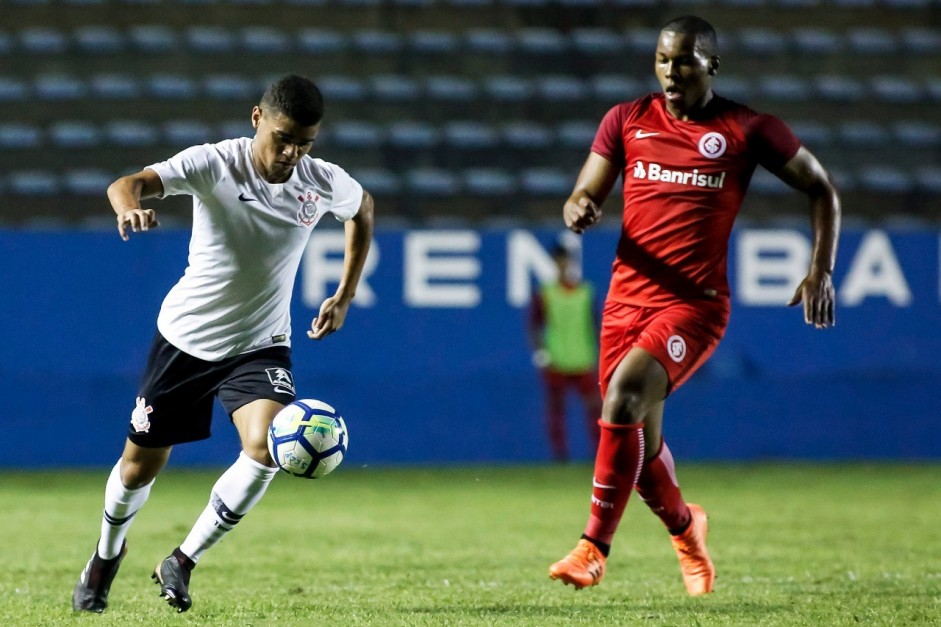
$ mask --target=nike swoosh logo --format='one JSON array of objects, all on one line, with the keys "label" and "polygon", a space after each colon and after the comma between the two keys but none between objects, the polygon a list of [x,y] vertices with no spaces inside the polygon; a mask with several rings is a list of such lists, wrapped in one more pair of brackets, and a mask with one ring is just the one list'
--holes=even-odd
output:
[{"label": "nike swoosh logo", "polygon": [[245,202],[249,202],[256,201],[256,199],[247,196],[246,197],[244,193],[240,193],[238,197],[239,200]]},{"label": "nike swoosh logo", "polygon": [[593,487],[604,489],[616,489],[617,486],[603,484],[599,482],[593,477],[592,482]]},{"label": "nike swoosh logo", "polygon": [[640,139],[646,138],[654,136],[659,135],[659,132],[646,132],[642,130],[638,130],[635,134],[635,138]]}]

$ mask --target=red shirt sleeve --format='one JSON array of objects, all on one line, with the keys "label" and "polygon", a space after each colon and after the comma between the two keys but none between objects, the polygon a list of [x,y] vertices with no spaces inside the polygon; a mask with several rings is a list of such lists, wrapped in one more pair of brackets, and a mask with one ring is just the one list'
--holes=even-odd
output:
[{"label": "red shirt sleeve", "polygon": [[801,145],[798,139],[787,125],[775,116],[768,114],[758,114],[749,120],[745,128],[748,144],[755,155],[758,163],[771,172],[776,172],[788,162],[797,152]]},{"label": "red shirt sleeve", "polygon": [[609,110],[603,118],[600,124],[590,151],[598,154],[614,164],[620,169],[624,169],[625,161],[623,130],[626,108],[625,104],[619,104]]}]

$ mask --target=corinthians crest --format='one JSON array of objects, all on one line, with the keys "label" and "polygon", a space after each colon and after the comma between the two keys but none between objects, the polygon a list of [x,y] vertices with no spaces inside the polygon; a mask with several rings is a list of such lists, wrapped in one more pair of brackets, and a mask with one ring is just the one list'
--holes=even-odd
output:
[{"label": "corinthians crest", "polygon": [[316,221],[317,207],[317,203],[320,196],[307,191],[306,196],[302,194],[297,197],[301,204],[300,208],[297,214],[297,219],[300,224],[307,226],[311,226]]}]

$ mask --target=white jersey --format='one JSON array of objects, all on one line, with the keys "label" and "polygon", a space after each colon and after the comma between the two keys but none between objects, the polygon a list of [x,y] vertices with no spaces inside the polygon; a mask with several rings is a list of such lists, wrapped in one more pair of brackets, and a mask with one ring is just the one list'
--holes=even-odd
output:
[{"label": "white jersey", "polygon": [[156,324],[161,334],[174,346],[199,359],[214,361],[271,346],[290,346],[290,303],[298,266],[314,226],[327,211],[343,222],[357,215],[363,194],[362,187],[339,166],[309,157],[302,158],[284,184],[268,184],[256,171],[252,161],[252,139],[242,138],[188,148],[166,161],[148,166],[160,176],[165,196],[183,194],[193,195],[193,225],[186,272],[164,299]]}]

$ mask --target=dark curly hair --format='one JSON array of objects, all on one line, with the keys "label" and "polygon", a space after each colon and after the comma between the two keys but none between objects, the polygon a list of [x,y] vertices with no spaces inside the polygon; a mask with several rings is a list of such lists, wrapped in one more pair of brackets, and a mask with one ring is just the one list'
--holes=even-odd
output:
[{"label": "dark curly hair", "polygon": [[263,109],[269,109],[275,113],[281,113],[295,122],[303,126],[312,126],[320,122],[324,115],[324,104],[322,94],[314,82],[304,77],[297,75],[288,75],[278,79],[269,85],[263,95],[259,106]]}]

